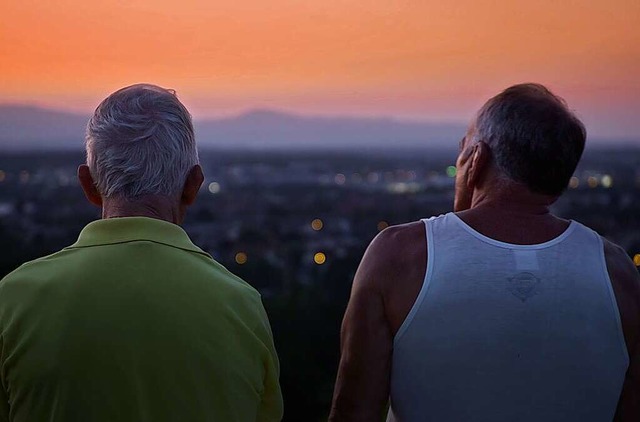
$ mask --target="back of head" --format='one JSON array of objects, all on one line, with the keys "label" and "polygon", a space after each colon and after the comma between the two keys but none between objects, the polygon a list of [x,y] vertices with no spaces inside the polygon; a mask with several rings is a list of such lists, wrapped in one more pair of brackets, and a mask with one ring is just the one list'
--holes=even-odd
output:
[{"label": "back of head", "polygon": [[536,84],[519,84],[511,87],[489,100],[480,110],[476,119],[473,140],[484,142],[490,147],[496,167],[507,178],[524,185],[532,192],[554,196],[560,195],[566,187],[582,155],[586,139],[586,128],[569,109],[563,99],[555,95],[542,85]]},{"label": "back of head", "polygon": [[147,84],[137,84],[118,90],[105,99],[96,109],[87,126],[86,135],[87,163],[99,192],[105,198],[116,197],[131,200],[149,195],[172,197],[180,195],[187,175],[191,168],[198,163],[194,132],[190,114],[176,96],[174,91]]}]

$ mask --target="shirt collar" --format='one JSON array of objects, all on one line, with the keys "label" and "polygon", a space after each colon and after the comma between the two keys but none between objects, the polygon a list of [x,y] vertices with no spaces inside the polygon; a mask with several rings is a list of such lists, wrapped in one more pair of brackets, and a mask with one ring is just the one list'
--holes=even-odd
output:
[{"label": "shirt collar", "polygon": [[178,225],[162,220],[145,217],[120,217],[114,218],[97,220],[90,223],[82,230],[77,241],[67,248],[77,248],[130,242],[143,240],[150,241],[210,256],[194,244],[183,229]]}]

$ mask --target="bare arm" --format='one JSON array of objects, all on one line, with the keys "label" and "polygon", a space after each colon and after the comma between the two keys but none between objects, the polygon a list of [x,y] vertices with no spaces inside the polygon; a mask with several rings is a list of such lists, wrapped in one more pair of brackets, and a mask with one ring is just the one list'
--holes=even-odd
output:
[{"label": "bare arm", "polygon": [[623,330],[629,356],[629,365],[615,417],[615,422],[631,422],[640,420],[640,275],[632,262],[623,249],[605,240],[604,248],[607,267],[613,287],[621,317]]},{"label": "bare arm", "polygon": [[329,422],[347,421],[382,421],[389,394],[389,384],[393,338],[385,317],[384,302],[376,274],[381,252],[375,242],[381,243],[377,237],[366,251],[354,278],[350,300],[343,321],[341,335],[341,357]]},{"label": "bare arm", "polygon": [[341,357],[329,422],[358,421],[376,422],[384,420],[389,398],[393,338],[413,303],[420,289],[426,265],[426,246],[423,222],[418,222],[402,226],[390,227],[378,235],[369,246],[355,275],[350,299],[343,322],[341,336]]}]

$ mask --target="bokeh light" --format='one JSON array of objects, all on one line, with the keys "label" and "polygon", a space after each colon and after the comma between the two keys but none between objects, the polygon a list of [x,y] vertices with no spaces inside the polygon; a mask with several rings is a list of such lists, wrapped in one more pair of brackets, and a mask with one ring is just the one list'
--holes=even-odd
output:
[{"label": "bokeh light", "polygon": [[314,262],[319,265],[321,265],[325,263],[326,261],[326,255],[322,252],[317,252],[314,256]]},{"label": "bokeh light", "polygon": [[634,255],[633,260],[634,264],[638,267],[640,267],[640,253]]},{"label": "bokeh light", "polygon": [[322,220],[318,218],[316,218],[311,222],[311,226],[314,231],[321,231],[324,226],[324,224]]},{"label": "bokeh light", "polygon": [[378,231],[381,231],[388,227],[389,227],[389,223],[386,221],[383,220],[378,222],[377,227]]},{"label": "bokeh light", "polygon": [[568,185],[570,189],[571,188],[574,189],[579,187],[580,181],[578,177],[574,176],[572,177],[571,177]]},{"label": "bokeh light", "polygon": [[221,187],[219,183],[217,182],[212,182],[208,185],[208,189],[211,194],[216,194],[220,192]]},{"label": "bokeh light", "polygon": [[246,253],[242,252],[238,252],[235,256],[235,260],[237,264],[242,265],[246,263],[248,259],[248,257]]},{"label": "bokeh light", "polygon": [[446,170],[446,172],[447,176],[452,178],[456,176],[457,172],[457,168],[454,166],[448,166]]}]

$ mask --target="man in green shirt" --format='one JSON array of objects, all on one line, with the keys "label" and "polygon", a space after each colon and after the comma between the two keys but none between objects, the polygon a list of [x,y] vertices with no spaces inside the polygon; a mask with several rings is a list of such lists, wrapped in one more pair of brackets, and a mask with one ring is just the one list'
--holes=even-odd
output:
[{"label": "man in green shirt", "polygon": [[198,160],[191,117],[172,91],[151,85],[134,85],[117,91],[102,102],[88,124],[86,141],[87,164],[79,167],[78,178],[89,201],[102,208],[102,219],[86,225],[75,244],[46,257],[25,264],[0,281],[0,421],[22,422],[43,421],[218,421],[222,422],[279,421],[282,417],[282,399],[278,381],[279,366],[266,314],[257,291],[225,269],[192,242],[180,227],[187,207],[193,203],[204,179]]}]

